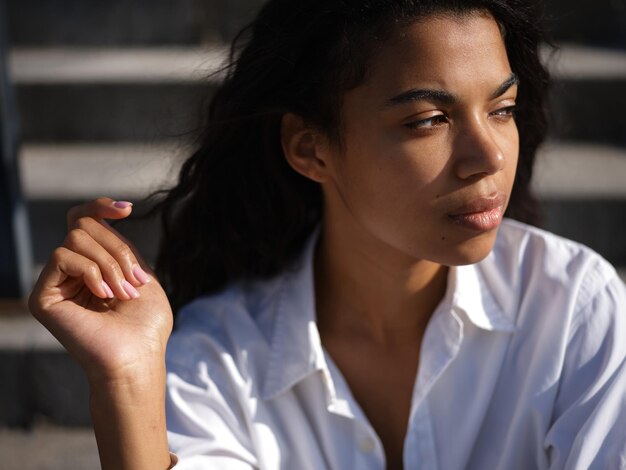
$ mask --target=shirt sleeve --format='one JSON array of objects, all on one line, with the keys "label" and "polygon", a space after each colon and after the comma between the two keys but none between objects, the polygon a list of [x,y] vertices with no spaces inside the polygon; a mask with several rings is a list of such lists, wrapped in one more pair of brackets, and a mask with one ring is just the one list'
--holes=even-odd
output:
[{"label": "shirt sleeve", "polygon": [[169,363],[168,370],[166,396],[166,407],[168,434],[170,449],[179,458],[174,470],[248,470],[259,467],[253,451],[252,440],[246,428],[244,412],[238,402],[236,386],[226,371],[219,368],[212,368],[206,363],[200,363],[192,369]]},{"label": "shirt sleeve", "polygon": [[562,469],[626,469],[626,288],[616,274],[612,279],[580,309],[572,324],[551,426],[545,440],[545,445],[549,452],[551,470]]}]

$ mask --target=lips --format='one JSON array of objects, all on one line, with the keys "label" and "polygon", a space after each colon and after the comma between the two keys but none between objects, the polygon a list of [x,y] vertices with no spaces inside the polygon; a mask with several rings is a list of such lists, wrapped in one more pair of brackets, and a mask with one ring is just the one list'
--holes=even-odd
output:
[{"label": "lips", "polygon": [[504,193],[495,193],[491,195],[474,199],[462,205],[447,216],[455,223],[471,230],[481,232],[493,230],[499,226],[502,221],[505,206],[507,198]]}]

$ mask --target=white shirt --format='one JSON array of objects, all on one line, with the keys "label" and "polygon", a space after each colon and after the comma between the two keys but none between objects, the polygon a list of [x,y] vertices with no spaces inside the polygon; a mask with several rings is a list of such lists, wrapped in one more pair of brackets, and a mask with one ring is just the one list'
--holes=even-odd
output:
[{"label": "white shirt", "polygon": [[[404,449],[404,469],[453,470],[626,469],[626,289],[610,265],[586,247],[507,219],[501,227],[492,253],[478,264],[450,269],[447,293],[428,324],[423,340]],[[180,459],[176,469],[380,470],[385,468],[384,451],[380,441],[328,353],[323,349],[315,321],[312,262],[316,236],[312,236],[299,262],[291,270],[269,281],[236,284],[217,295],[197,299],[182,310],[168,348],[167,413],[170,446]]]}]

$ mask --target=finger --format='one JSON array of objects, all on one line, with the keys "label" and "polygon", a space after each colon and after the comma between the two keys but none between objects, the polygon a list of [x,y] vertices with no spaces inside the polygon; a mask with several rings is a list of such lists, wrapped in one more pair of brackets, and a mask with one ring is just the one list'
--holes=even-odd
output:
[{"label": "finger", "polygon": [[128,217],[132,211],[132,203],[125,201],[114,201],[113,199],[102,197],[84,204],[73,207],[68,211],[67,218],[67,223],[68,231],[71,230],[76,220],[83,217],[91,217],[99,221],[105,219],[111,219],[116,220]]},{"label": "finger", "polygon": [[[118,262],[115,255],[121,256],[121,253],[114,253],[106,249],[101,245],[87,232],[81,229],[74,229],[69,233],[64,242],[64,246],[72,251],[81,255],[97,264],[103,278],[118,299],[129,300],[140,297],[139,293],[132,284],[130,284],[123,269]],[[100,225],[92,219],[89,219],[94,225]],[[127,257],[130,250],[126,247]],[[124,244],[120,241],[120,245]]]},{"label": "finger", "polygon": [[[154,276],[154,272],[150,266],[145,260],[139,251],[130,240],[123,235],[116,229],[109,224],[108,224],[106,220],[101,221],[102,226],[127,245],[135,257],[139,265],[145,273],[149,273],[149,277]],[[149,280],[145,282],[149,282]]]},{"label": "finger", "polygon": [[113,296],[110,288],[103,278],[97,263],[87,258],[64,247],[58,247],[53,253],[48,263],[44,268],[33,291],[34,296],[44,306],[66,300],[62,292],[56,291],[52,295],[48,292],[60,287],[66,282],[68,278],[82,278],[85,286],[96,296],[102,299],[112,298]]},{"label": "finger", "polygon": [[[131,242],[118,231],[109,225],[105,219],[111,219],[118,220],[127,217],[132,211],[132,203],[125,201],[115,201],[112,199],[103,197],[72,208],[68,211],[67,220],[68,232],[75,228],[85,228],[78,224],[81,219],[89,217],[94,219],[115,236],[124,242],[130,249],[138,262],[140,268],[135,276],[129,277],[137,282],[132,283],[136,286],[149,282],[151,276],[155,276],[151,268]],[[151,274],[147,276],[146,271]]]},{"label": "finger", "polygon": [[145,270],[151,271],[132,245],[120,236],[111,228],[89,217],[84,217],[77,220],[72,231],[78,230],[79,239],[82,232],[86,232],[96,242],[114,258],[121,268],[124,276],[134,287],[138,287],[151,281],[150,275]]}]

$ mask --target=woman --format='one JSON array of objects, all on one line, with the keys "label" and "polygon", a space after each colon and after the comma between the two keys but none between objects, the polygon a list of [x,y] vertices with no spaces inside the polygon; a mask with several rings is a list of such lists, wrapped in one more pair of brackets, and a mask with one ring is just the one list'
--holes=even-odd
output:
[{"label": "woman", "polygon": [[537,8],[523,1],[371,0],[271,0],[248,32],[236,41],[226,79],[213,100],[202,146],[183,167],[180,180],[161,205],[165,232],[159,262],[160,277],[179,316],[173,337],[170,303],[137,251],[103,221],[129,217],[131,204],[103,199],[72,209],[68,217],[68,235],[43,272],[31,298],[31,309],[84,367],[91,386],[91,410],[103,468],[159,469],[170,466],[168,446],[179,455],[178,469],[268,469],[434,469],[623,468],[626,462],[626,347],[616,338],[626,332],[626,294],[612,267],[589,249],[502,216],[530,221],[533,206],[529,185],[534,154],[545,133],[543,105],[547,76],[538,59]]}]

